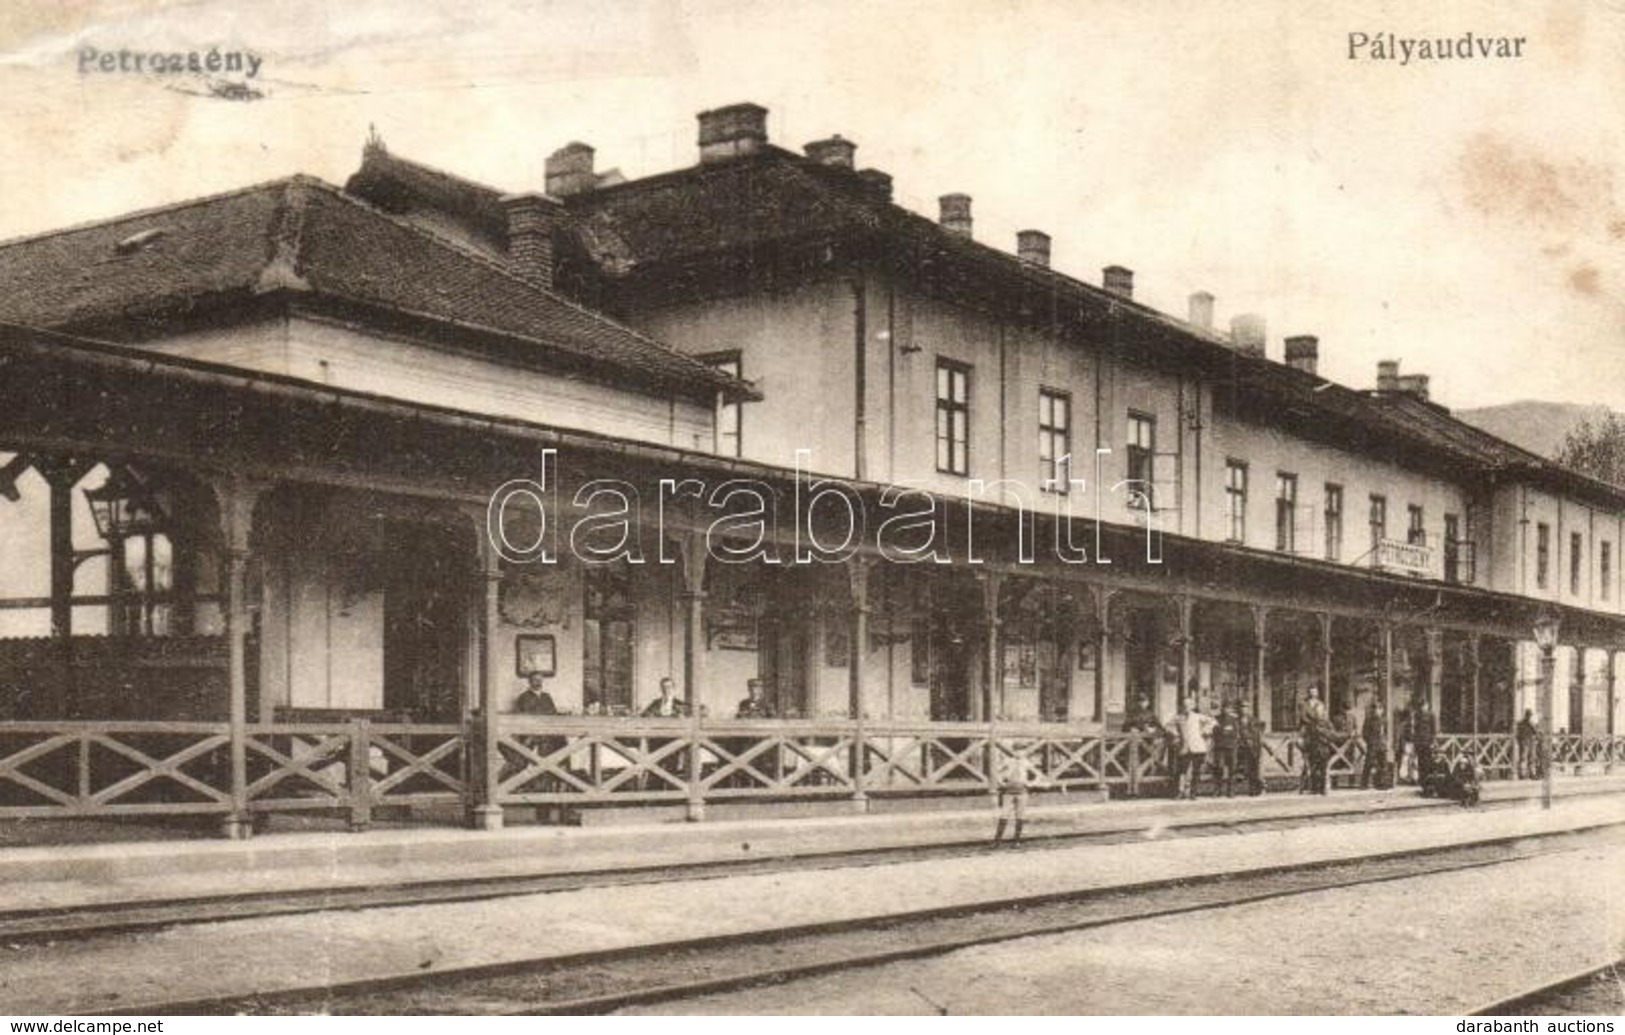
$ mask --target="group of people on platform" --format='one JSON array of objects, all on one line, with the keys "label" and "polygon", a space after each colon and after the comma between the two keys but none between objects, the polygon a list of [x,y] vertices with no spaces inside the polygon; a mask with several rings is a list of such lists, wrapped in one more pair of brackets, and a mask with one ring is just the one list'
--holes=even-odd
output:
[{"label": "group of people on platform", "polygon": [[1182,704],[1174,718],[1160,724],[1150,709],[1149,702],[1141,696],[1123,731],[1147,734],[1161,732],[1167,739],[1175,797],[1193,799],[1197,797],[1204,774],[1211,768],[1218,795],[1233,797],[1238,778],[1249,795],[1263,794],[1262,765],[1263,727],[1244,701],[1225,702],[1216,717],[1203,713],[1200,701],[1194,698]]},{"label": "group of people on platform", "polygon": [[[1427,794],[1476,801],[1480,776],[1476,763],[1465,757],[1446,767],[1434,755],[1439,725],[1425,697],[1396,716],[1397,736],[1390,742],[1386,713],[1381,701],[1372,699],[1357,730],[1351,713],[1333,721],[1317,687],[1310,687],[1301,700],[1295,748],[1301,757],[1299,793],[1322,795],[1329,793],[1331,764],[1342,742],[1357,735],[1364,749],[1359,788],[1389,789],[1397,783],[1418,786]],[[1232,797],[1239,781],[1250,795],[1263,794],[1262,763],[1264,727],[1244,699],[1224,702],[1216,716],[1205,713],[1198,695],[1193,692],[1170,720],[1159,721],[1144,694],[1139,697],[1123,727],[1124,732],[1161,735],[1166,739],[1173,796],[1183,799],[1198,798],[1204,778],[1211,776],[1215,795]],[[1521,759],[1533,757],[1533,727],[1527,712],[1518,732]]]},{"label": "group of people on platform", "polygon": [[[544,686],[545,678],[542,673],[531,673],[527,678],[527,685],[515,701],[515,712],[526,715],[555,716],[561,713],[555,702]],[[659,682],[659,694],[640,711],[641,717],[656,717],[663,718],[686,717],[691,714],[688,702],[676,696],[674,679],[664,676]],[[747,680],[747,696],[741,700],[734,716],[741,719],[774,719],[775,714],[763,691],[763,683],[758,677]],[[590,716],[604,714],[601,702],[589,699],[583,713]]]}]

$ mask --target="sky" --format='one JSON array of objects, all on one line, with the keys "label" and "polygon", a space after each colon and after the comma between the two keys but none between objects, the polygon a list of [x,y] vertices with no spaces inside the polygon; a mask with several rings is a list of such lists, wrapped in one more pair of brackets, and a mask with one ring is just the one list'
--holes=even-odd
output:
[{"label": "sky", "polygon": [[[899,202],[932,216],[943,193],[972,194],[977,239],[1013,252],[1018,229],[1039,228],[1054,236],[1054,266],[1093,283],[1111,263],[1136,270],[1136,298],[1180,316],[1192,291],[1215,293],[1220,325],[1243,311],[1264,314],[1275,359],[1287,334],[1318,335],[1323,376],[1368,388],[1381,358],[1431,376],[1435,399],[1457,409],[1531,398],[1625,406],[1625,0],[1537,3],[1100,0],[786,0],[509,0],[22,3],[0,6],[0,238],[35,233],[302,172],[340,184],[355,169],[370,126],[395,153],[509,190],[540,189],[545,155],[572,139],[596,146],[599,165],[636,177],[694,163],[696,112],[745,99],[768,106],[772,141],[793,149],[836,132],[858,143],[858,163],[891,173]],[[83,48],[175,51],[248,50],[262,57],[254,100],[218,99],[196,78],[79,72]],[[1349,59],[1349,34],[1459,38],[1524,37],[1522,58],[1439,62]]]}]

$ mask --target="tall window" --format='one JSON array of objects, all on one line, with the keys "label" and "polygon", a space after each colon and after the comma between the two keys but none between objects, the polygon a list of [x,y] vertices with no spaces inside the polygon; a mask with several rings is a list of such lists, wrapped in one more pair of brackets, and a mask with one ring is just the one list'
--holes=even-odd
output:
[{"label": "tall window", "polygon": [[1295,532],[1298,486],[1298,479],[1295,473],[1279,472],[1277,478],[1276,517],[1276,550],[1284,552],[1296,552],[1296,537]]},{"label": "tall window", "polygon": [[1444,517],[1444,536],[1443,549],[1444,577],[1447,582],[1463,582],[1460,560],[1460,527],[1459,516],[1447,513]]},{"label": "tall window", "polygon": [[[723,456],[737,457],[742,455],[741,450],[742,407],[738,401],[719,401],[714,412],[716,452]],[[708,365],[720,372],[736,377],[742,377],[741,357],[738,350],[699,357]]]},{"label": "tall window", "polygon": [[970,366],[939,358],[937,362],[937,403],[936,408],[937,468],[940,472],[961,475],[968,475],[969,423],[969,388]]},{"label": "tall window", "polygon": [[598,702],[606,713],[625,713],[633,704],[633,665],[635,638],[635,607],[628,568],[619,564],[591,564],[584,567],[583,648],[583,704]]},{"label": "tall window", "polygon": [[1232,459],[1226,462],[1226,485],[1227,537],[1230,542],[1245,543],[1248,470],[1246,462]]},{"label": "tall window", "polygon": [[1067,393],[1041,388],[1039,398],[1039,437],[1040,483],[1042,489],[1059,494],[1067,494],[1070,477],[1070,397]]},{"label": "tall window", "polygon": [[1382,540],[1386,537],[1387,515],[1387,501],[1385,496],[1373,493],[1369,498],[1369,515],[1371,554],[1375,554]]},{"label": "tall window", "polygon": [[1342,550],[1343,528],[1343,487],[1329,482],[1325,487],[1324,525],[1325,529],[1325,559],[1332,561],[1340,560]]},{"label": "tall window", "polygon": [[1578,596],[1582,593],[1583,575],[1583,534],[1575,531],[1571,534],[1570,547],[1570,569],[1569,578],[1571,595]]},{"label": "tall window", "polygon": [[1598,545],[1599,569],[1599,598],[1603,601],[1611,600],[1611,586],[1613,578],[1612,565],[1612,550],[1610,541],[1600,541]]},{"label": "tall window", "polygon": [[1407,530],[1407,543],[1414,545],[1426,545],[1426,538],[1423,506],[1411,504],[1407,508],[1408,515]]},{"label": "tall window", "polygon": [[1155,417],[1130,410],[1128,415],[1127,432],[1127,477],[1130,482],[1130,506],[1154,509],[1153,484],[1153,469],[1155,450]]},{"label": "tall window", "polygon": [[1536,528],[1537,535],[1536,552],[1536,582],[1537,588],[1544,589],[1548,587],[1550,575],[1550,552],[1551,530],[1549,524],[1540,521]]}]

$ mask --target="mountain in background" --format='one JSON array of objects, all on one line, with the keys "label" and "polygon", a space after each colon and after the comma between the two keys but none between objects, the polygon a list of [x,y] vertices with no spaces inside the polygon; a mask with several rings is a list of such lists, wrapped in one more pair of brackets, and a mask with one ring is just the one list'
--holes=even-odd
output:
[{"label": "mountain in background", "polygon": [[1610,412],[1608,406],[1536,401],[1528,400],[1494,406],[1452,411],[1454,416],[1523,448],[1546,457],[1553,457],[1569,431],[1585,420],[1602,418]]}]

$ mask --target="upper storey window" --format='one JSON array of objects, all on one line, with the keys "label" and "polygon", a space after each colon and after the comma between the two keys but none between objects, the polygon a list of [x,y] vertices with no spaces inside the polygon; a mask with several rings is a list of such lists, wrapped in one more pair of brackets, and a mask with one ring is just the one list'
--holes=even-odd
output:
[{"label": "upper storey window", "polygon": [[1155,509],[1153,492],[1153,459],[1155,454],[1156,422],[1154,417],[1137,411],[1130,411],[1127,420],[1127,474],[1130,506],[1137,509]]},{"label": "upper storey window", "polygon": [[1070,410],[1071,398],[1067,393],[1041,388],[1039,399],[1039,440],[1040,484],[1043,490],[1059,494],[1067,494],[1070,478]]},{"label": "upper storey window", "polygon": [[937,471],[964,476],[969,473],[969,381],[971,368],[967,365],[943,358],[937,360],[936,397],[936,443]]},{"label": "upper storey window", "polygon": [[1227,539],[1232,542],[1241,543],[1245,542],[1246,532],[1246,509],[1248,470],[1247,464],[1241,460],[1229,459],[1226,463],[1226,482],[1225,489],[1227,525]]}]

